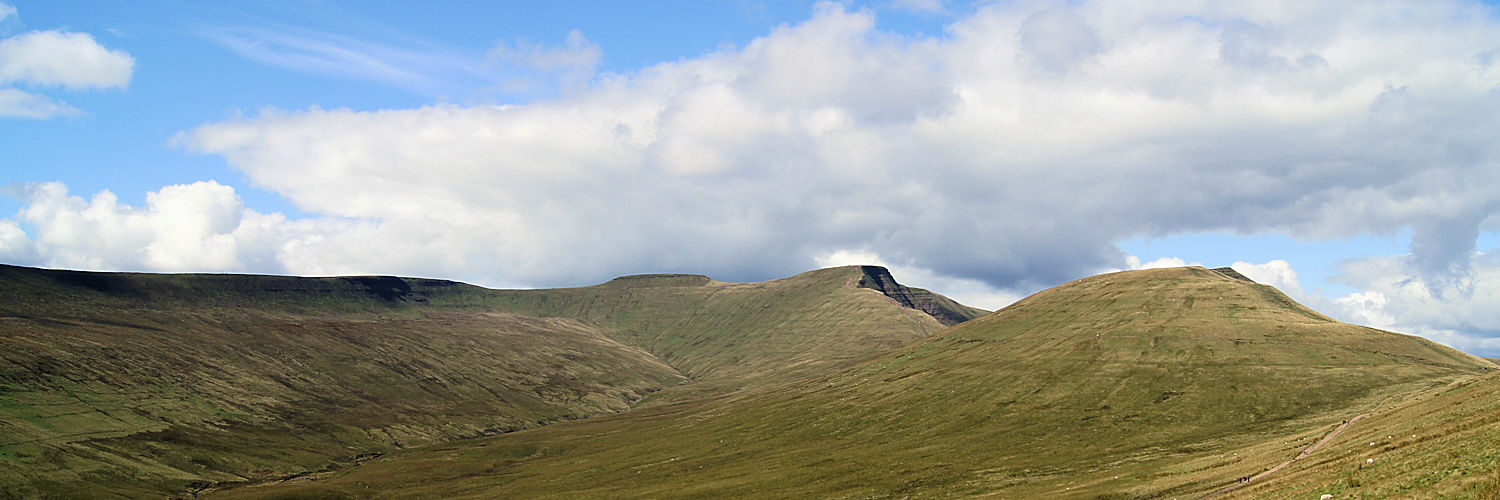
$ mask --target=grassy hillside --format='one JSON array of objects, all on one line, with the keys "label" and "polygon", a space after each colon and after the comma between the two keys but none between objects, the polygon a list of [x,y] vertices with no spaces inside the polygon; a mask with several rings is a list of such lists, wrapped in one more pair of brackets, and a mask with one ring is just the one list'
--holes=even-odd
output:
[{"label": "grassy hillside", "polygon": [[[695,275],[651,275],[622,277],[596,286],[566,289],[505,291],[487,296],[486,308],[526,315],[583,319],[609,327],[618,333],[619,340],[647,350],[699,383],[698,388],[737,389],[819,375],[938,332],[950,324],[978,317],[986,312],[965,306],[924,290],[897,285],[883,267],[849,266],[812,271],[784,279],[755,283],[726,283]],[[881,282],[888,294],[868,284]]]},{"label": "grassy hillside", "polygon": [[[1297,461],[1266,481],[1254,483],[1219,498],[1266,498],[1271,499],[1316,498],[1329,493],[1338,498],[1425,498],[1488,499],[1500,498],[1500,422],[1500,375],[1491,374],[1440,385],[1382,406],[1351,425],[1317,452]],[[1294,455],[1282,451],[1283,458]]]},{"label": "grassy hillside", "polygon": [[529,318],[462,307],[485,290],[449,282],[387,278],[312,279],[248,276],[102,274],[0,267],[0,283],[14,298],[0,304],[0,484],[10,496],[98,492],[101,487],[126,492],[184,491],[194,481],[230,481],[326,467],[406,445],[489,434],[626,408],[646,394],[681,383],[684,378],[648,353],[613,340],[605,328],[574,320]]},{"label": "grassy hillside", "polygon": [[838,267],[765,283],[725,283],[687,274],[625,277],[598,286],[558,290],[492,290],[446,281],[385,277],[305,278],[235,275],[170,275],[52,271],[0,265],[0,285],[11,294],[0,306],[0,496],[92,495],[106,490],[132,496],[158,496],[224,482],[256,481],[348,466],[401,447],[498,433],[627,409],[668,388],[675,399],[788,381],[848,365],[942,329],[942,321],[859,283],[873,275],[882,278],[887,289],[950,320],[982,314],[932,293],[897,285],[882,268]]},{"label": "grassy hillside", "polygon": [[481,498],[497,495],[548,497],[766,496],[886,497],[1000,494],[1007,497],[1154,497],[1205,494],[1262,465],[1238,459],[1238,450],[1270,445],[1293,449],[1334,424],[1414,391],[1484,371],[1491,363],[1413,337],[1339,323],[1293,302],[1275,289],[1199,267],[1117,273],[1079,280],[1035,295],[1003,310],[832,375],[765,392],[637,410],[628,413],[402,453],[308,483],[221,491],[229,497],[292,494],[364,497],[371,495]]}]

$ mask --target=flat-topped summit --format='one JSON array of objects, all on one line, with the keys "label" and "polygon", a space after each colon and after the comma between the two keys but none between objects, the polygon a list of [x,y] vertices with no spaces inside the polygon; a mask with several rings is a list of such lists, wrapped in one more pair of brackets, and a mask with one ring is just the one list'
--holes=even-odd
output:
[{"label": "flat-topped summit", "polygon": [[305,277],[274,275],[199,273],[169,274],[106,272],[43,269],[0,264],[0,282],[25,291],[36,300],[31,305],[44,305],[45,300],[59,300],[77,303],[105,302],[115,304],[133,301],[145,301],[158,305],[228,306],[245,307],[289,307],[299,309],[326,307],[357,308],[383,308],[438,299],[458,299],[484,291],[480,287],[447,280],[382,276]]},{"label": "flat-topped summit", "polygon": [[713,280],[707,276],[696,274],[666,273],[659,273],[655,274],[645,274],[621,276],[613,279],[600,286],[651,287],[691,287],[709,285]]}]

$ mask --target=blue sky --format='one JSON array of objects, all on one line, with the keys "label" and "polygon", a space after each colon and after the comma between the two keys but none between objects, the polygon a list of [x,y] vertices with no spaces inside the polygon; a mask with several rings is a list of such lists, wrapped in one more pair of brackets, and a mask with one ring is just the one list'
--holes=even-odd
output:
[{"label": "blue sky", "polygon": [[1060,282],[1099,272],[1164,265],[1232,266],[1340,319],[1421,335],[1474,352],[1500,356],[1500,146],[1500,24],[1493,4],[1470,2],[1257,2],[1252,5],[904,0],[873,2],[660,2],[446,3],[303,1],[243,2],[0,2],[0,263],[105,270],[421,275],[509,287],[570,286],[641,272],[700,272],[731,281],[771,279],[824,265],[874,262],[892,267],[899,279],[990,308]]},{"label": "blue sky", "polygon": [[[271,193],[257,192],[220,159],[183,153],[167,141],[177,132],[269,108],[297,109],[313,106],[367,110],[416,107],[437,102],[468,104],[525,102],[554,95],[556,88],[501,93],[490,88],[499,80],[519,71],[486,61],[498,42],[562,45],[575,29],[608,51],[601,54],[601,72],[629,72],[659,62],[694,57],[755,39],[779,25],[806,20],[813,10],[809,2],[453,2],[437,10],[419,3],[286,1],[205,3],[201,2],[88,2],[52,1],[9,3],[18,12],[0,24],[0,34],[9,36],[32,30],[58,30],[91,34],[103,46],[128,52],[137,64],[128,88],[47,92],[85,112],[80,115],[46,120],[8,120],[4,121],[5,177],[10,182],[62,181],[79,194],[109,189],[128,204],[142,204],[145,193],[165,185],[211,179],[234,184],[253,207],[296,214],[297,208]],[[464,59],[474,67],[435,70],[436,85],[416,85],[363,77],[354,63],[315,72],[256,60],[227,47],[217,34],[249,30],[305,36],[313,43],[348,36],[394,51],[405,50]],[[939,33],[950,15],[899,8],[882,9],[881,27],[914,34]],[[0,213],[14,213],[22,201],[0,197]]]}]

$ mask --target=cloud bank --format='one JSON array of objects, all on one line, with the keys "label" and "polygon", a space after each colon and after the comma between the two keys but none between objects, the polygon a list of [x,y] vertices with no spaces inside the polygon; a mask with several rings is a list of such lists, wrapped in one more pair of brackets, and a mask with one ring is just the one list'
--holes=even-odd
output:
[{"label": "cloud bank", "polygon": [[[315,218],[296,221],[243,208],[229,187],[211,183],[163,188],[145,210],[58,194],[62,186],[35,187],[21,225],[0,226],[3,250],[43,264],[313,273],[399,273],[540,286],[585,284],[632,272],[691,271],[744,281],[788,275],[840,256],[866,255],[943,278],[987,284],[993,297],[1025,292],[1110,268],[1139,267],[1115,242],[1193,232],[1284,233],[1309,240],[1412,230],[1411,254],[1350,264],[1345,279],[1367,293],[1365,313],[1393,318],[1396,324],[1478,338],[1500,336],[1495,266],[1474,244],[1480,232],[1497,230],[1500,195],[1500,23],[1484,5],[1464,2],[1383,3],[1269,2],[1218,4],[1021,2],[984,5],[933,38],[882,32],[872,12],[821,3],[805,23],[781,27],[745,46],[620,74],[593,75],[599,51],[580,34],[561,50],[502,45],[496,56],[589,78],[582,85],[547,100],[511,106],[435,106],[375,111],[336,109],[273,110],[184,132],[174,142],[186,150],[220,156],[259,187],[275,191]],[[87,212],[139,221],[132,228],[86,240],[47,235],[87,221]],[[181,197],[218,215],[185,224],[152,224],[177,212],[167,200]]]}]

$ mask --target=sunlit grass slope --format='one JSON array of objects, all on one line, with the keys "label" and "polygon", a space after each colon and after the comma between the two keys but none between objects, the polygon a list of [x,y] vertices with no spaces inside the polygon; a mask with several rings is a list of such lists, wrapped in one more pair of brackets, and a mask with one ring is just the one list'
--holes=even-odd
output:
[{"label": "sunlit grass slope", "polygon": [[1419,498],[1500,499],[1500,375],[1493,374],[1447,383],[1382,406],[1349,427],[1318,452],[1296,462],[1265,482],[1252,484],[1220,498],[1257,498],[1280,499],[1317,498],[1326,493],[1339,498]]},{"label": "sunlit grass slope", "polygon": [[1207,493],[1257,465],[1228,459],[1238,448],[1311,436],[1340,419],[1406,393],[1484,370],[1490,363],[1414,337],[1340,323],[1301,306],[1274,289],[1201,267],[1122,272],[1083,279],[1034,295],[1007,308],[832,375],[760,393],[634,410],[628,413],[402,453],[309,483],[228,490],[226,496],[282,495],[468,497],[803,497],[1003,496],[1156,498]]}]

